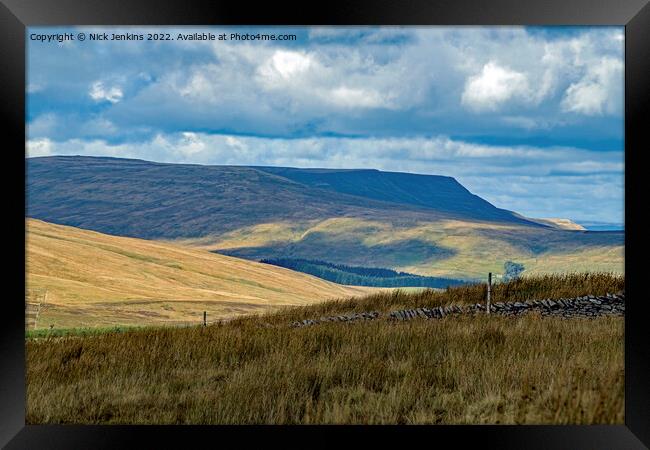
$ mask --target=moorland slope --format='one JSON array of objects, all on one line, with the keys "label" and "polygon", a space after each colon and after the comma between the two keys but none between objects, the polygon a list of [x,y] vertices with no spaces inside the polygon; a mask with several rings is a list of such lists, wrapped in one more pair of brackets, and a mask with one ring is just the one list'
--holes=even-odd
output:
[{"label": "moorland slope", "polygon": [[209,321],[251,313],[270,311],[284,306],[304,305],[329,299],[361,295],[375,291],[371,288],[343,286],[283,268],[161,242],[113,236],[86,230],[28,219],[26,224],[27,232],[26,271],[27,280],[28,308],[39,310],[36,328],[90,326],[172,324],[191,322],[201,323],[203,311],[207,311]]}]

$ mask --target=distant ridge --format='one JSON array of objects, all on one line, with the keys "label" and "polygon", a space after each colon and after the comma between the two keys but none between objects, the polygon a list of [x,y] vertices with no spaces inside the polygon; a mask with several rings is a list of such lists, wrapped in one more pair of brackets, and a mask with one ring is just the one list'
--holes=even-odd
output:
[{"label": "distant ridge", "polygon": [[266,172],[276,174],[309,186],[376,200],[411,205],[483,220],[508,221],[521,222],[527,219],[515,215],[510,211],[497,208],[482,198],[473,194],[452,177],[436,175],[428,175],[381,171],[374,169],[341,170],[335,169],[305,169],[274,167],[255,167]]},{"label": "distant ridge", "polygon": [[197,237],[222,233],[252,225],[282,221],[317,220],[338,217],[384,218],[395,217],[429,221],[444,218],[468,219],[540,226],[509,211],[497,208],[478,196],[471,193],[451,177],[365,170],[303,169],[276,167],[221,166],[156,163],[142,160],[83,156],[55,156],[27,158],[27,216],[43,220],[113,234],[144,238],[164,238]]}]

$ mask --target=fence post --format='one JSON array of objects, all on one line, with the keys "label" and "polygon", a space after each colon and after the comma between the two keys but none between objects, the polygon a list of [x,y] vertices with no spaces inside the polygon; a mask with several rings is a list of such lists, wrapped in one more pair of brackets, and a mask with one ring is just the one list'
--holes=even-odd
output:
[{"label": "fence post", "polygon": [[487,294],[487,309],[486,307],[487,314],[490,314],[491,296],[491,295],[492,273],[490,271],[488,275]]},{"label": "fence post", "polygon": [[208,312],[204,311],[203,316],[203,326],[207,326],[207,313]]}]

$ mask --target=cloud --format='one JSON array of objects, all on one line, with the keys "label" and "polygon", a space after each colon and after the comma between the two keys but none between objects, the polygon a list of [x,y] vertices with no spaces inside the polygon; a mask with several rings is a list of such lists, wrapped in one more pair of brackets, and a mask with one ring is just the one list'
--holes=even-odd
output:
[{"label": "cloud", "polygon": [[489,62],[484,65],[480,74],[471,77],[467,80],[464,91],[462,95],[462,103],[472,109],[480,111],[489,110],[496,110],[505,102],[513,98],[522,98],[527,99],[530,94],[530,90],[527,78],[524,74],[500,66],[493,62]]},{"label": "cloud", "polygon": [[120,101],[123,97],[123,93],[121,89],[117,86],[106,87],[102,81],[97,81],[92,84],[90,89],[88,93],[90,97],[94,100],[98,102],[105,101],[112,103],[116,103]]},{"label": "cloud", "polygon": [[398,107],[392,102],[398,95],[391,91],[391,87],[386,85],[386,95],[371,87],[378,82],[377,72],[380,70],[372,59],[364,59],[356,52],[346,55],[347,64],[342,64],[342,55],[320,52],[311,53],[282,50],[275,50],[256,70],[254,80],[258,82],[261,89],[271,92],[277,99],[282,98],[289,101],[294,108],[305,111],[315,107],[325,107],[325,110],[379,108],[393,108]]},{"label": "cloud", "polygon": [[310,56],[302,52],[280,50],[276,50],[273,54],[266,62],[259,67],[259,73],[264,79],[273,80],[279,77],[284,80],[289,80],[296,76],[309,70],[313,60]]},{"label": "cloud", "polygon": [[[291,29],[300,39],[294,42],[171,42],[163,46],[152,46],[145,42],[95,43],[94,47],[75,45],[55,49],[29,41],[29,82],[44,87],[28,95],[30,122],[45,114],[56,114],[66,123],[88,120],[81,115],[100,115],[126,135],[148,129],[149,136],[182,130],[290,137],[313,135],[381,135],[444,134],[468,136],[488,133],[507,137],[532,132],[538,137],[560,139],[555,130],[586,140],[621,139],[623,133],[614,120],[606,123],[595,119],[611,115],[622,122],[622,71],[596,67],[609,60],[622,62],[623,46],[621,29],[608,27],[580,28],[541,33],[522,27],[300,27]],[[56,139],[75,137],[78,126],[58,130]],[[72,75],[68,69],[71,60],[85,62]],[[259,30],[278,33],[278,28]],[[212,28],[211,32],[228,31]]]},{"label": "cloud", "polygon": [[[589,66],[584,76],[577,82],[571,84],[566,91],[562,104],[563,110],[589,115],[601,115],[605,113],[613,114],[622,111],[621,93],[622,89],[623,65],[621,61],[613,58],[604,58],[597,63]],[[612,93],[619,93],[619,95],[612,95]]]},{"label": "cloud", "polygon": [[333,104],[345,107],[358,108],[375,108],[389,105],[388,102],[377,91],[358,88],[349,88],[345,86],[341,86],[331,90],[329,98]]},{"label": "cloud", "polygon": [[60,125],[59,121],[56,115],[52,113],[47,113],[39,116],[30,123],[27,124],[27,134],[31,137],[35,138],[40,137],[52,137],[56,130]]},{"label": "cloud", "polygon": [[26,157],[33,157],[48,156],[52,155],[53,142],[46,138],[42,138],[38,139],[29,140],[26,147]]}]

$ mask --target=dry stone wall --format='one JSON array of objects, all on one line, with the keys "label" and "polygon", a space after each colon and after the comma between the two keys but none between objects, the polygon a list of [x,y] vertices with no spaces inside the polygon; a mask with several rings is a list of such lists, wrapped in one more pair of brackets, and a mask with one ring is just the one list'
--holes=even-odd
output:
[{"label": "dry stone wall", "polygon": [[[625,311],[625,293],[620,293],[597,296],[590,295],[574,298],[531,300],[523,302],[498,302],[491,305],[490,313],[499,315],[514,316],[530,312],[537,311],[543,316],[560,316],[566,318],[582,317],[587,318],[608,315],[623,316]],[[292,327],[303,327],[328,322],[350,322],[372,320],[383,318],[394,321],[405,321],[419,318],[424,319],[438,319],[448,316],[464,314],[486,314],[486,304],[477,304],[470,305],[453,305],[442,307],[408,309],[398,310],[385,314],[376,311],[324,317],[317,319],[306,319],[302,321],[291,323]]]}]

